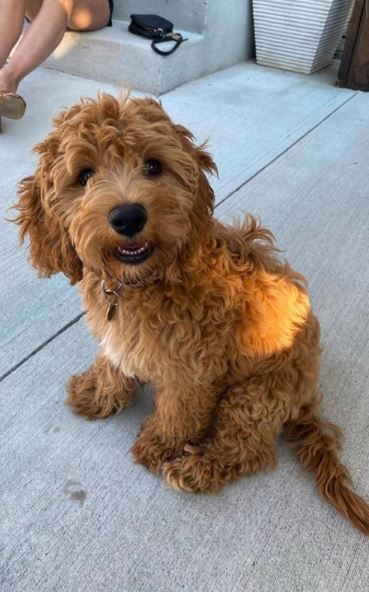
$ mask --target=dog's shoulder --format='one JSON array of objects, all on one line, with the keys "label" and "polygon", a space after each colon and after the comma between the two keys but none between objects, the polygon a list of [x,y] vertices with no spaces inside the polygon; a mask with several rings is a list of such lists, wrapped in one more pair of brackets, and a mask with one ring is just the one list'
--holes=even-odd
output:
[{"label": "dog's shoulder", "polygon": [[296,335],[308,321],[311,309],[305,278],[291,267],[286,261],[280,259],[272,232],[261,225],[259,220],[247,214],[242,221],[237,221],[231,226],[218,224],[216,230],[219,240],[226,246],[231,259],[234,273],[239,273],[242,278],[243,289],[240,293],[238,304],[239,310],[239,319],[235,333],[238,342],[243,351],[252,356],[261,356],[270,355],[291,347]]}]

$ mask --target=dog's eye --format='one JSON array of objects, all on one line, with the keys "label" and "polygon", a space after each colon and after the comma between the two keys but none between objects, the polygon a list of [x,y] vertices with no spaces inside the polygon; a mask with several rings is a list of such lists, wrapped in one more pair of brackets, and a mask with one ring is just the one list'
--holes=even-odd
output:
[{"label": "dog's eye", "polygon": [[156,160],[152,159],[150,159],[145,162],[144,169],[146,175],[150,176],[159,175],[162,171],[162,166],[160,162]]},{"label": "dog's eye", "polygon": [[85,169],[80,173],[78,177],[78,181],[82,186],[86,186],[87,183],[91,176],[92,177],[95,173],[94,169],[88,168],[86,169]]}]

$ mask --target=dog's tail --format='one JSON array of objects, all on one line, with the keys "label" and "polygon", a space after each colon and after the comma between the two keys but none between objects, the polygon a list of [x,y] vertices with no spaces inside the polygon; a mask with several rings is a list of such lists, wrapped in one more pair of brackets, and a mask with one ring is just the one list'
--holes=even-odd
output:
[{"label": "dog's tail", "polygon": [[369,537],[369,506],[361,497],[354,493],[350,487],[351,479],[346,467],[340,462],[337,452],[340,448],[341,433],[338,427],[333,424],[322,421],[315,415],[313,407],[308,406],[301,408],[298,419],[288,421],[285,425],[283,434],[288,441],[297,442],[296,451],[305,468],[313,472],[320,493],[347,519],[357,528]]}]

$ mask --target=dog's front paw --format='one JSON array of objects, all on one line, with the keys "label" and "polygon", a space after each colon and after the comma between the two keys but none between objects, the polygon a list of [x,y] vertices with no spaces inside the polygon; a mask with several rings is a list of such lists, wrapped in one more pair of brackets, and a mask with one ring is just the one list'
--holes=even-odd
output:
[{"label": "dog's front paw", "polygon": [[200,493],[219,491],[224,483],[224,468],[215,460],[210,458],[199,449],[198,450],[171,461],[164,464],[163,469],[163,474],[164,478],[174,489]]},{"label": "dog's front paw", "polygon": [[167,439],[156,432],[151,428],[150,421],[146,423],[131,450],[135,461],[141,463],[152,472],[159,475],[165,462],[180,454],[182,450],[178,443]]},{"label": "dog's front paw", "polygon": [[123,388],[116,390],[103,384],[95,367],[93,366],[85,372],[81,374],[71,376],[66,386],[68,394],[65,403],[72,407],[74,413],[81,415],[89,419],[101,419],[118,412],[128,405],[132,398],[132,388]]}]

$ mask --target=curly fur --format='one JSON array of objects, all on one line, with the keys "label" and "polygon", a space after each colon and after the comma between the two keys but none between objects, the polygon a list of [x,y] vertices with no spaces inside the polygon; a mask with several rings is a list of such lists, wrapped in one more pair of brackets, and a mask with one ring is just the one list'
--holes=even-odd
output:
[{"label": "curly fur", "polygon": [[[87,99],[60,114],[49,137],[35,148],[41,157],[35,174],[20,183],[19,212],[20,237],[30,236],[30,260],[44,277],[62,271],[74,283],[79,282],[85,303],[87,323],[101,346],[96,362],[86,372],[69,380],[67,403],[78,413],[90,418],[101,418],[125,408],[133,396],[134,379],[151,383],[156,388],[155,411],[144,424],[132,449],[134,458],[176,488],[198,492],[214,492],[230,481],[276,464],[276,439],[282,433],[297,444],[297,454],[306,468],[314,472],[319,491],[360,530],[369,535],[369,510],[364,501],[348,489],[349,478],[336,453],[339,442],[337,429],[318,419],[318,404],[315,392],[320,354],[318,322],[311,309],[304,278],[278,259],[272,234],[250,216],[230,227],[213,218],[214,194],[204,173],[217,171],[204,146],[195,147],[191,133],[183,127],[172,123],[159,104],[151,99],[118,100],[104,93],[96,101]],[[116,249],[127,241],[110,227],[107,214],[120,203],[140,202],[148,211],[148,221],[137,239],[155,247],[152,256],[140,265],[128,266],[116,258]],[[101,284],[119,291],[115,318],[110,322],[106,319],[107,302]],[[154,179],[144,174],[144,161],[154,158],[161,162],[164,171]],[[96,172],[84,188],[78,183],[79,172],[87,167]]]}]

